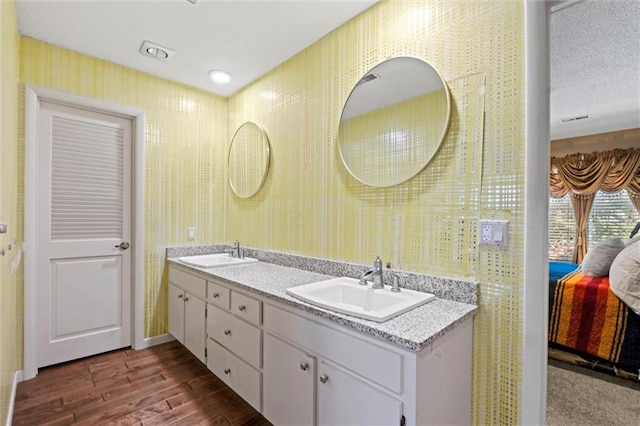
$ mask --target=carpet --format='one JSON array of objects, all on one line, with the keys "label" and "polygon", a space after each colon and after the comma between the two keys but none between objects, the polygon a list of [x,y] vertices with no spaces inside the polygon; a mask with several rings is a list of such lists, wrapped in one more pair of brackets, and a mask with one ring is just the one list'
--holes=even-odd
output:
[{"label": "carpet", "polygon": [[547,426],[640,426],[640,383],[636,383],[595,371],[589,370],[550,359],[548,370],[547,397]]}]

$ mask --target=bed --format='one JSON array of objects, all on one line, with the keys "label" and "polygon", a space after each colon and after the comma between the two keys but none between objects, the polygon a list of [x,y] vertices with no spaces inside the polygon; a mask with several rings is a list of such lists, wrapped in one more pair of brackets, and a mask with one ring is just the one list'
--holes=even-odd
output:
[{"label": "bed", "polygon": [[616,296],[609,288],[609,276],[597,277],[586,275],[579,265],[566,262],[550,262],[549,275],[549,356],[559,360],[602,371],[631,380],[640,381],[640,317]]}]

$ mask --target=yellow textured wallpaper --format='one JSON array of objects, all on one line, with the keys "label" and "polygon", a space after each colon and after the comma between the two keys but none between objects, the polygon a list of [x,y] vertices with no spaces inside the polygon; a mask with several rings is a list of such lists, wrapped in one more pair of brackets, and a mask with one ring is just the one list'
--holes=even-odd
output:
[{"label": "yellow textured wallpaper", "polygon": [[6,419],[8,406],[15,371],[22,369],[22,267],[12,268],[12,263],[17,261],[18,253],[22,245],[22,199],[19,188],[22,180],[22,171],[19,160],[18,126],[19,106],[18,88],[19,68],[19,37],[17,26],[15,6],[13,2],[0,1],[0,190],[0,222],[9,226],[6,234],[0,234],[0,423]]},{"label": "yellow textured wallpaper", "polygon": [[[239,239],[244,245],[369,264],[378,255],[398,268],[447,277],[459,277],[480,282],[480,311],[475,320],[473,397],[474,421],[478,424],[518,424],[521,370],[524,195],[524,2],[427,1],[386,1],[376,5],[230,98],[228,136],[244,121],[251,120],[264,127],[272,144],[272,167],[265,186],[256,197],[244,201],[227,192],[226,241]],[[406,55],[417,56],[430,62],[448,82],[453,100],[450,132],[436,158],[414,179],[393,188],[377,189],[363,185],[350,176],[341,163],[336,144],[340,112],[353,86],[373,66],[389,57]],[[480,217],[510,219],[511,242],[507,250],[481,249],[477,246],[477,222]]]},{"label": "yellow textured wallpaper", "polygon": [[[144,206],[145,248],[144,269],[145,337],[156,336],[167,332],[167,278],[165,272],[165,248],[170,245],[203,244],[221,240],[224,228],[224,222],[221,214],[226,188],[226,171],[225,167],[226,147],[221,141],[226,140],[226,99],[143,73],[24,37],[21,40],[21,82],[56,89],[138,108],[145,111],[145,135]],[[197,229],[196,242],[187,241],[187,228],[192,226]]]}]

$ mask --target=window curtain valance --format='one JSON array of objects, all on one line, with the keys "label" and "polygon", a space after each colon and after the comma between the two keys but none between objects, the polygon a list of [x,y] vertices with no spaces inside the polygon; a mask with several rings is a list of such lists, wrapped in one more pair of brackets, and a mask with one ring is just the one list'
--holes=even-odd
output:
[{"label": "window curtain valance", "polygon": [[564,157],[551,157],[550,170],[550,195],[555,198],[560,198],[569,193],[576,219],[577,229],[573,259],[573,263],[581,263],[587,250],[587,223],[593,200],[594,194],[599,190],[609,193],[613,193],[626,189],[637,211],[640,212],[640,149],[631,148],[601,152],[572,154]]}]

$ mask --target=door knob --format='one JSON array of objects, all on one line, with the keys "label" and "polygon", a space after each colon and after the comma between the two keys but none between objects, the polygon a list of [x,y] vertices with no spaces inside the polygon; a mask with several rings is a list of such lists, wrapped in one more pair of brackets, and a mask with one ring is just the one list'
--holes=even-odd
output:
[{"label": "door knob", "polygon": [[321,383],[326,383],[328,380],[329,379],[327,375],[325,374],[321,374],[323,375],[320,375],[319,379]]},{"label": "door knob", "polygon": [[304,362],[300,364],[300,369],[304,371],[307,371],[309,367],[309,364],[306,362]]},{"label": "door knob", "polygon": [[129,249],[130,245],[128,242],[121,242],[120,244],[115,246],[115,248],[119,248],[123,250]]}]

